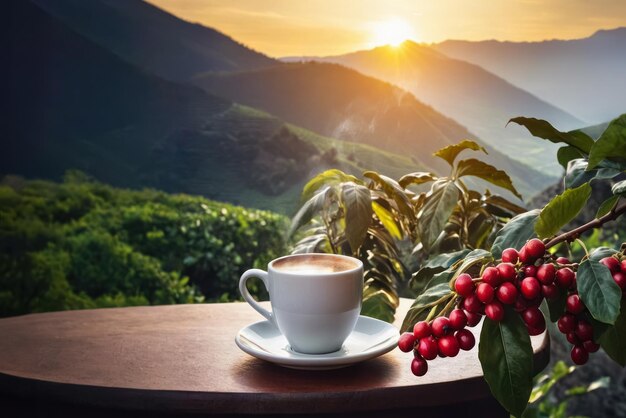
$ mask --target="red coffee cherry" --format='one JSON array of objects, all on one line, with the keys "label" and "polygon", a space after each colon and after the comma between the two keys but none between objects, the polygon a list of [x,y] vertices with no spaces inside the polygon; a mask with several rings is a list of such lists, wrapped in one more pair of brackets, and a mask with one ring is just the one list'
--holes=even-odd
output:
[{"label": "red coffee cherry", "polygon": [[583,343],[583,346],[588,353],[593,353],[598,351],[600,347],[601,346],[592,340],[588,340]]},{"label": "red coffee cherry", "polygon": [[489,284],[485,282],[478,284],[476,291],[476,295],[481,302],[485,304],[489,303],[493,300],[495,291],[493,287]]},{"label": "red coffee cherry", "polygon": [[450,333],[452,330],[449,319],[446,317],[439,317],[434,319],[431,326],[432,334],[436,337],[441,337]]},{"label": "red coffee cherry", "polygon": [[493,287],[497,287],[501,282],[501,280],[498,269],[494,267],[488,267],[483,271],[482,278],[483,282],[487,283]]},{"label": "red coffee cherry", "polygon": [[536,278],[532,277],[527,277],[523,279],[520,288],[522,294],[526,299],[531,300],[539,296],[541,292],[541,288],[539,282]]},{"label": "red coffee cherry", "polygon": [[530,264],[535,261],[534,260],[530,255],[525,245],[520,249],[518,253],[519,257],[519,261],[523,263],[524,264]]},{"label": "red coffee cherry", "polygon": [[416,340],[413,334],[414,333],[406,332],[399,337],[398,344],[399,349],[404,352],[409,352],[413,350],[414,346]]},{"label": "red coffee cherry", "polygon": [[425,321],[420,321],[415,324],[415,325],[413,329],[413,333],[416,339],[421,339],[431,335],[432,332],[431,327],[429,323]]},{"label": "red coffee cherry", "polygon": [[525,323],[529,326],[533,328],[541,328],[545,329],[545,319],[541,311],[536,307],[530,307],[522,312],[522,318]]},{"label": "red coffee cherry", "polygon": [[509,305],[515,303],[518,295],[517,289],[513,283],[506,282],[500,285],[496,291],[496,296],[498,300],[504,304]]},{"label": "red coffee cherry", "polygon": [[439,353],[447,357],[454,357],[459,353],[460,347],[458,342],[454,335],[447,335],[438,339],[438,345]]},{"label": "red coffee cherry", "polygon": [[557,263],[562,265],[569,264],[570,264],[570,260],[564,257],[558,257],[556,260]]},{"label": "red coffee cherry", "polygon": [[467,317],[462,309],[454,309],[449,315],[449,322],[451,327],[456,330],[460,330],[464,328],[467,324]]},{"label": "red coffee cherry", "polygon": [[526,327],[528,332],[530,336],[534,336],[542,334],[545,330],[545,324],[542,328],[538,328],[532,327],[526,324]]},{"label": "red coffee cherry", "polygon": [[424,375],[426,374],[428,370],[428,366],[427,362],[424,358],[420,356],[421,357],[414,357],[411,363],[411,370],[414,375],[419,377]]},{"label": "red coffee cherry", "polygon": [[573,314],[567,313],[561,316],[557,322],[557,326],[561,333],[566,334],[575,331],[578,321],[576,317]]},{"label": "red coffee cherry", "polygon": [[508,248],[502,251],[502,262],[516,264],[519,258],[519,255],[516,249],[512,248]]},{"label": "red coffee cherry", "polygon": [[626,273],[626,259],[625,259],[621,261],[620,266],[621,272]]},{"label": "red coffee cherry", "polygon": [[502,321],[504,319],[505,313],[504,309],[502,305],[499,301],[493,301],[485,306],[485,315],[493,321],[498,322]]},{"label": "red coffee cherry", "polygon": [[482,313],[484,309],[484,305],[483,305],[475,294],[472,294],[464,299],[463,303],[463,307],[466,311],[476,313]]},{"label": "red coffee cherry", "polygon": [[524,277],[536,277],[537,271],[537,267],[533,265],[523,266],[522,270],[524,274]]},{"label": "red coffee cherry", "polygon": [[547,299],[553,299],[557,297],[559,293],[559,291],[556,285],[555,284],[545,285],[545,284],[541,286],[541,292],[543,296]]},{"label": "red coffee cherry", "polygon": [[553,283],[555,278],[556,269],[553,264],[548,263],[540,265],[537,270],[537,274],[536,278],[544,285],[548,285]]},{"label": "red coffee cherry", "polygon": [[569,332],[571,333],[567,333],[566,336],[567,341],[574,345],[581,344],[582,344],[582,341],[576,336],[575,332]]},{"label": "red coffee cherry", "polygon": [[587,351],[583,346],[579,345],[576,345],[572,348],[571,353],[571,357],[573,362],[578,365],[582,365],[586,363],[588,361],[589,355]]},{"label": "red coffee cherry", "polygon": [[474,284],[470,275],[466,273],[463,273],[458,276],[455,282],[455,290],[459,295],[467,297],[474,293]]},{"label": "red coffee cherry", "polygon": [[613,273],[612,277],[617,285],[619,286],[622,291],[626,291],[626,273],[620,271],[620,272]]},{"label": "red coffee cherry", "polygon": [[526,248],[528,255],[533,261],[541,257],[545,254],[545,245],[540,239],[534,238],[527,242],[524,247]]},{"label": "red coffee cherry", "polygon": [[578,294],[572,294],[567,297],[566,302],[566,308],[567,312],[569,312],[575,315],[576,315],[582,312],[585,308],[585,306]]},{"label": "red coffee cherry", "polygon": [[517,312],[521,312],[525,310],[529,306],[528,302],[524,297],[522,294],[518,294],[513,309]]},{"label": "red coffee cherry", "polygon": [[501,281],[506,282],[511,282],[515,279],[516,275],[516,273],[514,265],[510,263],[501,263],[496,266],[499,273],[499,274]]},{"label": "red coffee cherry", "polygon": [[481,314],[467,311],[465,311],[465,313],[467,317],[467,326],[469,327],[473,327],[477,325],[480,321],[482,317],[482,315]]},{"label": "red coffee cherry", "polygon": [[568,289],[573,285],[575,277],[575,273],[569,268],[565,267],[566,268],[561,268],[557,270],[555,276],[556,282],[559,287],[563,289]]},{"label": "red coffee cherry", "polygon": [[601,258],[600,263],[604,265],[613,273],[619,272],[621,270],[620,265],[620,263],[616,258],[612,257],[606,257],[602,259]]},{"label": "red coffee cherry", "polygon": [[461,350],[468,351],[472,349],[475,345],[475,338],[472,332],[466,329],[463,329],[456,332],[455,336]]},{"label": "red coffee cherry", "polygon": [[420,340],[417,346],[417,350],[420,355],[427,360],[432,360],[436,358],[438,354],[438,346],[437,341],[434,337],[430,336]]},{"label": "red coffee cherry", "polygon": [[588,341],[593,339],[593,328],[591,324],[583,319],[579,319],[575,332],[578,338],[583,342]]}]

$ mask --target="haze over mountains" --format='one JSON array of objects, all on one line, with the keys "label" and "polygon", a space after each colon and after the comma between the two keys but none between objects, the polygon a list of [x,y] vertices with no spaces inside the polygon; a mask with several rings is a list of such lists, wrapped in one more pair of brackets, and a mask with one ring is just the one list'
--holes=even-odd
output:
[{"label": "haze over mountains", "polygon": [[283,60],[292,61],[309,61],[338,63],[355,69],[363,73],[395,84],[402,87],[444,114],[452,117],[489,144],[510,154],[523,161],[547,172],[558,172],[559,167],[554,157],[557,145],[547,142],[535,143],[529,153],[529,136],[526,130],[518,126],[506,126],[508,119],[517,116],[539,117],[548,120],[563,130],[569,130],[585,126],[582,121],[476,65],[448,57],[427,46],[408,41],[397,47],[387,46],[332,57],[292,57]]},{"label": "haze over mountains", "polygon": [[612,119],[623,113],[626,109],[626,26],[610,30],[599,30],[588,38],[572,40],[553,40],[541,42],[509,42],[487,41],[478,42],[458,41],[447,41],[433,46],[436,50],[454,58],[461,59],[478,65],[506,79],[515,85],[524,89],[571,113],[589,124],[601,123]]},{"label": "haze over mountains", "polygon": [[[502,137],[489,143],[481,132],[498,128],[497,119],[520,115],[560,118],[566,124],[577,125],[578,119],[475,65],[449,58],[436,51],[409,44],[406,61],[430,68],[428,86],[406,86],[389,76],[389,67],[368,65],[380,70],[378,77],[392,81],[395,85],[333,63],[285,64],[250,49],[216,30],[183,21],[141,0],[9,0],[10,24],[2,28],[3,37],[10,40],[4,55],[9,57],[9,102],[12,106],[0,161],[2,173],[58,178],[65,169],[77,168],[111,184],[134,187],[152,186],[166,190],[200,194],[220,200],[289,212],[299,203],[297,197],[304,181],[324,168],[337,167],[356,174],[371,168],[395,178],[410,171],[429,170],[447,172],[448,166],[431,156],[432,151],[467,138],[478,140],[490,150],[486,159],[509,172],[518,188],[527,198],[555,178],[530,167],[508,157],[521,154]],[[524,141],[524,157],[548,144],[537,140]],[[437,98],[451,110],[442,112],[430,99]],[[473,130],[467,120],[482,117]],[[512,136],[511,126],[502,132]],[[407,64],[407,71],[414,72],[415,68]]]}]

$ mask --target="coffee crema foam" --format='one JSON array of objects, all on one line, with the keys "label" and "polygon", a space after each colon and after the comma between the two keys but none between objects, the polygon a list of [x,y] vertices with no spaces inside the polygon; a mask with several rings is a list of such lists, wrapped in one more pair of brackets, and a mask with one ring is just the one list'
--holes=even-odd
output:
[{"label": "coffee crema foam", "polygon": [[275,270],[283,272],[306,274],[316,274],[333,273],[352,270],[359,266],[357,263],[344,258],[328,256],[323,256],[310,255],[306,256],[299,256],[291,257],[276,261],[272,265]]}]

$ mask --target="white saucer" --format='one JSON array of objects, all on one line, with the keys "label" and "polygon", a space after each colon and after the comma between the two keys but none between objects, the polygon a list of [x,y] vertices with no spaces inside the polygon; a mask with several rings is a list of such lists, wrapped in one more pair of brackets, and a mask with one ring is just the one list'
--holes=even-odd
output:
[{"label": "white saucer", "polygon": [[236,344],[245,352],[253,356],[282,366],[296,369],[315,370],[333,369],[344,367],[379,356],[393,349],[397,344],[400,332],[394,326],[383,321],[365,316],[360,316],[354,330],[344,343],[343,348],[333,353],[321,354],[304,354],[293,351],[285,338],[277,328],[268,321],[261,321],[250,325],[240,330],[235,339]]}]

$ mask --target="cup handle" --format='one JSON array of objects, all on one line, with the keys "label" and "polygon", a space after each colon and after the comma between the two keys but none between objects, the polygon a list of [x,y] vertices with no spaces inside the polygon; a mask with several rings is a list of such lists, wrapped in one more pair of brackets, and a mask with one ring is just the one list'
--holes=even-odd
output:
[{"label": "cup handle", "polygon": [[262,270],[258,269],[251,269],[244,272],[240,279],[239,286],[240,292],[245,300],[258,312],[269,321],[274,324],[275,324],[274,318],[273,314],[269,311],[260,306],[258,302],[256,302],[249,292],[249,291],[246,285],[248,279],[252,277],[256,277],[262,280],[266,288],[269,292],[268,279],[268,273]]}]

